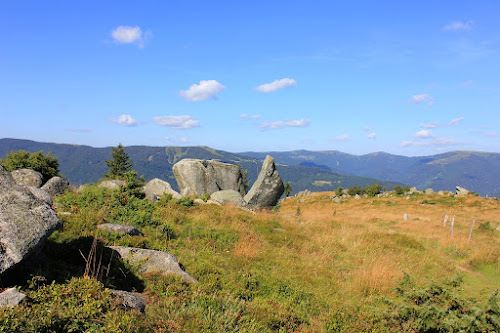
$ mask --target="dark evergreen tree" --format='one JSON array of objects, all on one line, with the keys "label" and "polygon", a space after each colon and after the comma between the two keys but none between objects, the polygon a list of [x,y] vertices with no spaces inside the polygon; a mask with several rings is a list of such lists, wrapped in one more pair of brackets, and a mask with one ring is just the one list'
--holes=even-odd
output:
[{"label": "dark evergreen tree", "polygon": [[286,182],[284,187],[285,193],[285,197],[288,197],[291,193],[293,191],[290,183],[288,182]]},{"label": "dark evergreen tree", "polygon": [[126,153],[124,148],[121,143],[116,147],[112,147],[111,159],[105,161],[107,166],[109,167],[109,171],[104,177],[108,179],[112,179],[123,178],[125,173],[131,171],[133,166],[133,163],[128,154]]}]

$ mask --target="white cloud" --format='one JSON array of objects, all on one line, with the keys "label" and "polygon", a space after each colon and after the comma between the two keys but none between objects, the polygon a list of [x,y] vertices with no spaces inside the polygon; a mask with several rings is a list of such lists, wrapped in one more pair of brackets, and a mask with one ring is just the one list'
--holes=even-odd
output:
[{"label": "white cloud", "polygon": [[189,140],[186,139],[188,138],[183,137],[179,138],[179,142],[181,143],[185,143]]},{"label": "white cloud", "polygon": [[451,120],[448,124],[448,126],[455,126],[460,124],[460,122],[465,118],[463,117],[458,117],[460,118],[455,118]]},{"label": "white cloud", "polygon": [[458,144],[460,143],[456,140],[452,138],[440,137],[436,137],[431,140],[423,141],[404,141],[400,143],[401,148],[402,147],[412,147],[410,146],[419,147],[433,146],[436,147],[449,146]]},{"label": "white cloud", "polygon": [[274,82],[263,84],[255,88],[255,90],[266,93],[273,92],[280,89],[291,86],[296,86],[297,84],[296,80],[288,78],[283,78],[283,79],[272,81]]},{"label": "white cloud", "polygon": [[430,107],[431,106],[434,104],[434,100],[433,97],[427,94],[419,94],[412,96],[410,99],[410,103],[417,104],[423,103],[427,103]]},{"label": "white cloud", "polygon": [[110,33],[115,43],[124,44],[131,44],[135,43],[141,48],[143,47],[146,41],[152,38],[152,34],[150,30],[143,33],[142,29],[138,26],[133,27],[131,26],[119,26]]},{"label": "white cloud", "polygon": [[181,116],[162,116],[153,118],[153,122],[158,125],[165,126],[169,127],[173,129],[187,129],[195,127],[199,127],[199,121],[195,118],[191,116],[187,115]]},{"label": "white cloud", "polygon": [[369,136],[366,136],[370,139],[375,139],[376,137],[376,133],[374,132],[367,135]]},{"label": "white cloud", "polygon": [[370,126],[365,126],[364,128],[363,126],[363,131],[367,131],[368,132],[372,130],[374,128]]},{"label": "white cloud", "polygon": [[189,101],[199,101],[206,100],[211,98],[215,99],[215,95],[225,89],[225,86],[224,86],[215,80],[201,80],[199,84],[195,84],[191,85],[189,89],[180,91],[180,95]]},{"label": "white cloud", "polygon": [[259,127],[263,129],[279,129],[287,127],[306,127],[310,124],[310,120],[308,119],[302,119],[298,120],[276,121],[265,122],[261,123]]},{"label": "white cloud", "polygon": [[137,122],[131,115],[123,114],[124,115],[121,115],[117,118],[113,118],[109,120],[120,125],[131,127],[133,126],[137,126]]},{"label": "white cloud", "polygon": [[425,130],[421,130],[417,132],[416,131],[415,137],[419,139],[423,139],[432,137],[432,135],[431,130],[427,129],[423,129]]},{"label": "white cloud", "polygon": [[450,23],[443,27],[444,30],[449,31],[466,31],[471,30],[474,24],[474,21],[472,20],[468,20],[470,21],[455,21]]},{"label": "white cloud", "polygon": [[350,138],[349,134],[342,134],[344,135],[339,135],[331,138],[330,140],[333,141],[346,141],[350,140]]},{"label": "white cloud", "polygon": [[435,122],[431,123],[421,123],[419,126],[419,127],[427,129],[431,129],[435,128],[439,126],[439,123],[438,122]]},{"label": "white cloud", "polygon": [[255,120],[263,118],[262,117],[262,116],[258,114],[253,115],[249,115],[245,113],[238,116],[242,119],[251,119]]}]

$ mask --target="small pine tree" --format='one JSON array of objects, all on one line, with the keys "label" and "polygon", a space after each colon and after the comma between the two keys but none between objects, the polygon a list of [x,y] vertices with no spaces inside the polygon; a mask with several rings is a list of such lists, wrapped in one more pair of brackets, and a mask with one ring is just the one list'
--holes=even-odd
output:
[{"label": "small pine tree", "polygon": [[288,182],[286,182],[284,188],[285,193],[285,197],[288,197],[291,193],[293,191],[290,183]]},{"label": "small pine tree", "polygon": [[132,170],[133,163],[128,154],[126,153],[124,148],[121,143],[116,147],[112,147],[111,159],[105,161],[107,166],[109,167],[109,171],[104,177],[108,179],[112,179],[123,178],[124,174]]}]

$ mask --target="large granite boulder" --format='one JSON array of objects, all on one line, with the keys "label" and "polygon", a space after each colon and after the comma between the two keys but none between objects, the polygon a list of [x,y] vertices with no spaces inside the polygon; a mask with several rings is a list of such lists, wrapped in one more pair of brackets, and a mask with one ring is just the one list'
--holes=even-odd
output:
[{"label": "large granite boulder", "polygon": [[211,195],[210,199],[221,203],[232,204],[240,206],[245,206],[246,204],[242,196],[239,192],[232,190],[221,190],[223,191],[218,191],[211,194]]},{"label": "large granite boulder", "polygon": [[123,180],[114,179],[110,180],[105,180],[99,183],[98,186],[100,188],[104,188],[112,190],[117,190],[121,188],[119,187],[123,187],[126,186],[126,182]]},{"label": "large granite boulder", "polygon": [[284,192],[284,185],[275,166],[274,160],[271,156],[267,155],[257,179],[248,193],[244,197],[244,199],[249,205],[259,207],[266,207],[275,206],[281,196]]},{"label": "large granite boulder", "polygon": [[198,281],[184,271],[179,264],[177,258],[171,254],[166,252],[128,247],[118,246],[109,246],[110,249],[114,250],[117,255],[123,259],[128,260],[130,264],[135,264],[139,265],[139,274],[153,273],[172,274],[179,276],[188,283],[195,283]]},{"label": "large granite boulder", "polygon": [[157,178],[151,180],[143,187],[143,191],[148,199],[154,202],[158,201],[162,195],[167,194],[171,194],[174,199],[178,199],[182,197],[178,192],[172,189],[171,185],[167,182]]},{"label": "large granite boulder", "polygon": [[240,169],[237,165],[225,163],[213,160],[184,159],[173,165],[173,172],[180,190],[182,196],[201,196],[205,194],[210,194],[222,190],[234,190],[238,192],[243,196],[245,192],[242,175]]},{"label": "large granite boulder", "polygon": [[40,188],[45,191],[53,198],[57,195],[64,194],[65,190],[69,188],[70,184],[68,180],[62,178],[57,176],[51,178]]},{"label": "large granite boulder", "polygon": [[20,170],[15,170],[11,172],[11,174],[17,184],[21,185],[32,186],[39,188],[42,186],[43,181],[43,177],[41,173],[30,169],[18,169]]},{"label": "large granite boulder", "polygon": [[0,277],[7,271],[37,254],[41,248],[46,238],[59,226],[60,222],[57,215],[45,201],[41,200],[34,195],[25,187],[16,184],[10,173],[0,166]]},{"label": "large granite boulder", "polygon": [[32,186],[26,186],[27,189],[37,198],[45,202],[50,206],[52,206],[53,202],[53,200],[50,194],[40,188],[39,188]]}]

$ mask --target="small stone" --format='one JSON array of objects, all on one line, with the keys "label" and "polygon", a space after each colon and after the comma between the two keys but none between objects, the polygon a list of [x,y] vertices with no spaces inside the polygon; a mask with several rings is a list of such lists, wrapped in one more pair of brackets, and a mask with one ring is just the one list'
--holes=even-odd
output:
[{"label": "small stone", "polygon": [[146,305],[146,298],[139,294],[125,291],[117,290],[110,290],[114,298],[120,299],[122,307],[126,310],[135,310],[144,314]]},{"label": "small stone", "polygon": [[7,307],[12,307],[18,305],[23,302],[26,297],[26,295],[20,292],[15,288],[8,288],[0,294],[0,308]]},{"label": "small stone", "polygon": [[129,225],[115,224],[109,223],[105,223],[97,226],[97,229],[105,231],[112,233],[115,233],[123,235],[138,236],[143,234],[138,230],[138,229],[133,226]]}]

